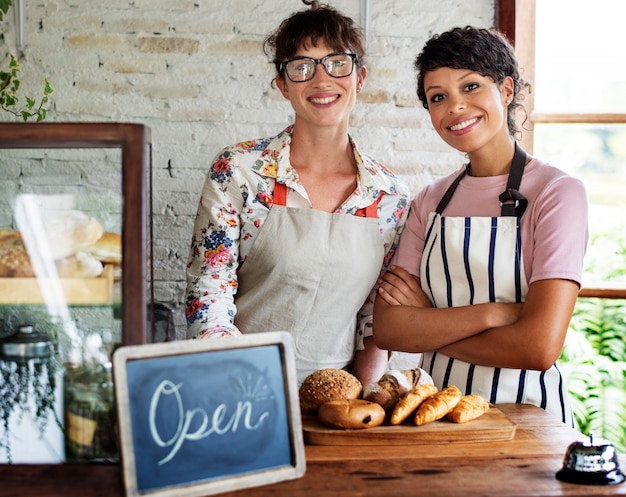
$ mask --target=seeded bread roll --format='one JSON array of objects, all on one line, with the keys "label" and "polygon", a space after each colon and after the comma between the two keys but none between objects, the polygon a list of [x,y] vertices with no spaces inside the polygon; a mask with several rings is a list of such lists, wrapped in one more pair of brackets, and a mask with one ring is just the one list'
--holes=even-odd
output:
[{"label": "seeded bread roll", "polygon": [[309,413],[315,413],[321,405],[332,400],[351,399],[356,399],[360,397],[362,390],[362,384],[355,376],[344,370],[332,368],[326,368],[314,372],[305,378],[299,389],[299,399],[302,412]]},{"label": "seeded bread roll", "polygon": [[23,277],[30,278],[34,277],[34,273],[27,250],[26,249],[19,231],[11,230],[0,230],[0,277]]},{"label": "seeded bread roll", "polygon": [[346,429],[362,429],[375,427],[383,424],[386,414],[385,410],[379,404],[359,399],[341,399],[327,402],[321,405],[318,412],[318,418],[322,424],[333,428]]}]

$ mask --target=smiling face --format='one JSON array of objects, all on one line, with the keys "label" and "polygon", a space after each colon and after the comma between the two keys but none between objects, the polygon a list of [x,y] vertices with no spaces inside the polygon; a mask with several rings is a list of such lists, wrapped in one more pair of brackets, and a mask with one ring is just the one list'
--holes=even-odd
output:
[{"label": "smiling face", "polygon": [[509,77],[505,78],[502,84],[498,85],[490,78],[466,69],[452,69],[448,67],[442,67],[425,73],[424,86],[430,117],[435,129],[445,142],[459,151],[470,154],[493,144],[509,142],[510,137],[507,125],[507,106],[513,95],[513,80]]},{"label": "smiling face", "polygon": [[[291,82],[286,75],[276,78],[276,83],[283,96],[290,101],[296,116],[296,125],[331,126],[342,126],[347,128],[350,114],[356,101],[357,87],[361,86],[366,75],[366,69],[355,64],[352,74],[345,77],[337,78],[329,76],[323,66],[318,64],[312,79],[304,82]],[[331,49],[323,42],[318,42],[317,46],[313,46],[309,43],[299,49],[295,56],[302,56],[320,59],[336,51]]]}]

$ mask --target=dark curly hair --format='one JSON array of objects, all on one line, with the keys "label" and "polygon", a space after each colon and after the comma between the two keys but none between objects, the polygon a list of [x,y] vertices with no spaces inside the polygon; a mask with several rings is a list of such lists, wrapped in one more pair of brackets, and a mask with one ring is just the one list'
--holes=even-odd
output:
[{"label": "dark curly hair", "polygon": [[418,72],[417,79],[417,94],[424,107],[429,109],[424,87],[424,78],[427,72],[443,67],[455,69],[465,69],[479,73],[483,76],[491,78],[496,84],[501,84],[507,76],[512,77],[514,84],[514,93],[512,102],[508,105],[507,123],[510,134],[514,135],[520,131],[517,126],[515,116],[518,108],[524,109],[521,103],[523,98],[522,89],[531,87],[520,76],[517,60],[512,46],[502,34],[494,30],[466,26],[454,28],[441,34],[433,36],[425,45],[422,51],[415,60],[415,68]]},{"label": "dark curly hair", "polygon": [[299,49],[306,43],[310,43],[315,47],[320,41],[327,44],[333,51],[353,53],[357,55],[356,63],[358,68],[363,65],[365,40],[363,30],[350,18],[343,15],[334,8],[316,1],[303,0],[304,5],[311,5],[310,9],[295,12],[289,17],[283,20],[277,29],[264,40],[263,47],[264,52],[276,67],[276,71],[279,77],[284,77],[281,73],[281,63],[294,57]]}]

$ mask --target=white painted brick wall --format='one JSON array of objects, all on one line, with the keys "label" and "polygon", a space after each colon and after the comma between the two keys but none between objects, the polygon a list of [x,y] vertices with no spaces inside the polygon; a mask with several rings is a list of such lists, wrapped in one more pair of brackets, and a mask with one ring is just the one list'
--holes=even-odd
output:
[{"label": "white painted brick wall", "polygon": [[[224,146],[242,140],[272,135],[292,121],[291,108],[270,85],[274,72],[261,50],[262,39],[288,14],[303,7],[299,0],[107,0],[26,0],[25,49],[22,60],[22,85],[28,94],[38,93],[44,74],[54,88],[48,121],[105,121],[138,122],[151,126],[153,139],[155,283],[156,300],[173,306],[178,333],[184,336],[184,269],[198,197],[210,159]],[[495,0],[371,0],[368,45],[368,78],[353,115],[351,132],[362,148],[388,164],[417,192],[424,184],[458,166],[462,157],[448,149],[431,129],[428,117],[415,95],[414,59],[429,35],[460,25],[493,26]],[[15,33],[11,10],[1,26],[0,60],[5,60],[8,50],[15,52]],[[361,0],[332,0],[328,3],[360,21]],[[0,183],[0,192],[11,192],[15,186],[4,178]]]}]

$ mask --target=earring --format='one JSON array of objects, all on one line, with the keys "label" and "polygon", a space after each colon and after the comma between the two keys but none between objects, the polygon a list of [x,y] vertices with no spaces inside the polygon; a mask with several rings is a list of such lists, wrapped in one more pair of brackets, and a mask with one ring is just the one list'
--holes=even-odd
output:
[{"label": "earring", "polygon": [[358,84],[356,89],[357,93],[360,93],[362,88],[362,84]]}]

